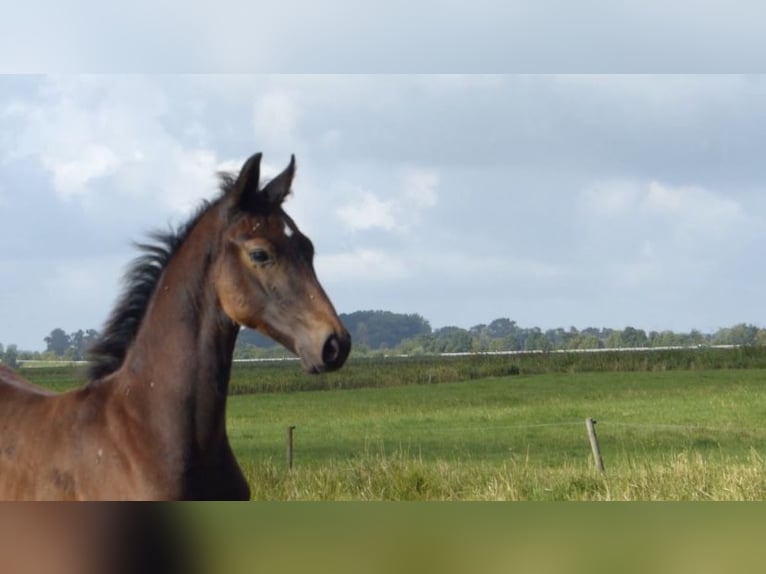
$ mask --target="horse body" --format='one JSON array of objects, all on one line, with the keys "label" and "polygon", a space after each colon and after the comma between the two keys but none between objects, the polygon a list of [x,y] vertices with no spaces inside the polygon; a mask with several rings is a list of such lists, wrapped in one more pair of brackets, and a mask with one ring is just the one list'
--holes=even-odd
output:
[{"label": "horse body", "polygon": [[131,378],[122,376],[108,379],[60,395],[48,395],[0,384],[0,498],[8,500],[105,500],[248,499],[249,489],[229,446],[222,417],[212,426],[208,410],[224,410],[221,404],[204,405],[204,398],[190,393],[180,399],[157,392],[149,408],[141,399],[168,383],[183,379],[158,379],[156,384],[138,376]]},{"label": "horse body", "polygon": [[258,188],[260,153],[246,162],[237,178],[224,179],[224,195],[194,218],[181,233],[165,238],[167,247],[144,246],[148,254],[132,270],[131,283],[95,347],[91,381],[82,388],[56,395],[33,386],[9,369],[0,367],[0,499],[147,500],[186,499],[248,499],[249,487],[235,459],[226,434],[225,413],[233,350],[240,324],[259,329],[301,356],[304,368],[312,373],[340,368],[349,353],[350,339],[313,271],[313,246],[280,207],[293,177],[294,162],[263,189]]}]

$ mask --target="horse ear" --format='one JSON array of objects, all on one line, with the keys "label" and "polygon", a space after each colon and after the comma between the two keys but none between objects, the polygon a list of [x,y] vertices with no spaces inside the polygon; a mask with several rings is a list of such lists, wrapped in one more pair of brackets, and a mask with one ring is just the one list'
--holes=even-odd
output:
[{"label": "horse ear", "polygon": [[289,164],[286,169],[269,182],[262,191],[270,204],[275,205],[281,204],[290,191],[295,171],[295,157],[293,153]]},{"label": "horse ear", "polygon": [[245,161],[236,180],[235,185],[237,192],[237,199],[242,204],[249,203],[256,195],[258,191],[260,176],[260,165],[262,154],[260,152],[253,155]]}]

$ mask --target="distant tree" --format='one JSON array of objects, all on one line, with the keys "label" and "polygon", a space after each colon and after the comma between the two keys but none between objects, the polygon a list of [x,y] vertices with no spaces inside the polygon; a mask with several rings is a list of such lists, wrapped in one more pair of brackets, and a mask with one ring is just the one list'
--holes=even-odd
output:
[{"label": "distant tree", "polygon": [[352,337],[353,342],[354,340],[354,345],[361,344],[369,347],[369,343],[370,339],[369,329],[366,323],[361,321],[355,325],[354,331]]},{"label": "distant tree", "polygon": [[753,345],[755,344],[758,331],[758,328],[753,325],[741,323],[731,328],[732,343],[736,345]]},{"label": "distant tree", "polygon": [[684,343],[678,335],[671,331],[666,330],[661,332],[652,331],[649,336],[649,345],[655,347],[666,347],[683,345]]},{"label": "distant tree", "polygon": [[564,349],[568,347],[571,339],[578,336],[579,333],[575,327],[570,327],[569,331],[559,327],[560,328],[546,330],[545,335],[553,349]]},{"label": "distant tree", "polygon": [[17,345],[13,344],[9,344],[6,349],[3,358],[3,362],[7,365],[12,368],[17,368],[18,350]]},{"label": "distant tree", "polygon": [[489,350],[491,339],[487,325],[483,324],[472,326],[468,331],[472,338],[471,351],[474,352],[485,352]]},{"label": "distant tree", "polygon": [[491,339],[489,345],[489,351],[497,352],[514,351],[522,350],[520,339],[512,335],[504,337]]},{"label": "distant tree", "polygon": [[752,325],[742,323],[729,328],[720,329],[713,335],[713,343],[723,345],[752,345],[756,344],[756,339],[758,332],[758,328]]},{"label": "distant tree", "polygon": [[708,344],[710,339],[710,335],[706,335],[694,328],[689,334],[689,343],[693,345],[701,345]]},{"label": "distant tree", "polygon": [[600,339],[605,339],[609,333],[604,333],[603,329],[599,329],[594,327],[587,327],[581,330],[579,334],[586,336],[593,336]]},{"label": "distant tree", "polygon": [[623,346],[622,331],[611,331],[607,337],[604,345],[608,348],[622,348]]},{"label": "distant tree", "polygon": [[71,344],[70,336],[65,333],[62,329],[56,328],[51,332],[49,336],[45,337],[44,340],[47,346],[47,351],[49,351],[60,357],[64,356]]},{"label": "distant tree", "polygon": [[395,348],[404,340],[431,333],[430,324],[421,316],[417,314],[402,314],[379,310],[377,311],[359,311],[349,314],[341,314],[340,319],[349,331],[351,335],[352,341],[368,345],[371,349],[390,348]]},{"label": "distant tree", "polygon": [[639,347],[644,347],[648,346],[648,338],[644,330],[635,328],[628,326],[622,331],[622,346],[634,348]]},{"label": "distant tree", "polygon": [[84,344],[84,340],[85,336],[84,331],[81,329],[77,331],[69,334],[70,348],[78,352]]},{"label": "distant tree", "polygon": [[[691,346],[710,344],[766,345],[766,330],[745,323],[721,330],[713,334],[704,334],[697,330],[686,333],[676,333],[670,330],[649,332],[629,326],[622,330],[588,327],[579,331],[574,327],[542,330],[538,327],[522,328],[509,318],[498,318],[487,324],[478,324],[468,329],[447,326],[433,331],[427,320],[416,314],[407,315],[378,310],[374,311],[359,311],[339,316],[351,334],[356,355],[379,354],[387,350],[413,355],[446,352],[469,352],[612,348],[634,347]],[[240,334],[235,351],[238,357],[252,357],[271,356],[278,346],[270,339],[253,330],[243,329]],[[70,349],[65,356],[82,355],[83,341],[91,331],[84,334],[80,331],[70,334]],[[61,357],[60,346],[56,353]],[[53,339],[54,332],[46,340]]]},{"label": "distant tree", "polygon": [[489,336],[494,339],[503,338],[511,336],[516,336],[518,339],[519,332],[520,330],[515,321],[513,321],[507,318],[499,318],[491,322],[487,327]]},{"label": "distant tree", "polygon": [[472,347],[473,338],[467,330],[454,326],[449,326],[438,329],[434,333],[437,345],[437,352],[453,353],[458,352],[470,352]]},{"label": "distant tree", "polygon": [[594,349],[603,348],[604,344],[598,337],[592,334],[587,335],[582,333],[569,339],[567,346],[570,349]]},{"label": "distant tree", "polygon": [[84,358],[87,352],[92,345],[96,342],[100,335],[98,331],[94,329],[87,329],[83,341],[83,346],[79,350],[80,358]]},{"label": "distant tree", "polygon": [[727,328],[721,328],[713,334],[713,344],[719,345],[723,345],[732,344],[731,329]]},{"label": "distant tree", "polygon": [[[65,355],[74,360],[81,360],[85,355],[86,349],[94,338],[96,336],[90,337],[82,329],[70,334],[70,346]],[[88,330],[88,333],[97,333],[93,330]]]},{"label": "distant tree", "polygon": [[420,336],[404,340],[398,347],[399,352],[410,355],[421,355],[430,352],[434,352],[432,349],[434,338],[431,334],[427,335],[420,335]]},{"label": "distant tree", "polygon": [[542,332],[540,328],[534,327],[528,331],[524,344],[524,350],[542,350],[547,351],[551,349],[551,343]]},{"label": "distant tree", "polygon": [[584,341],[581,348],[593,349],[597,349],[604,348],[604,344],[602,340],[595,336],[591,335],[584,335]]}]

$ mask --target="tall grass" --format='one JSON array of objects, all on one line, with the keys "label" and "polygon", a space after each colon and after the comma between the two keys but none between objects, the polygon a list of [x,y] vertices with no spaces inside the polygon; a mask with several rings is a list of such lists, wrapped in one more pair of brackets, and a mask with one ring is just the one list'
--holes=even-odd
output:
[{"label": "tall grass", "polygon": [[258,363],[239,363],[233,369],[230,387],[231,394],[391,387],[412,384],[432,384],[517,375],[565,373],[694,371],[709,370],[766,368],[766,347],[719,348],[630,351],[609,351],[594,353],[534,353],[511,355],[432,356],[371,358],[352,358],[341,371],[317,376],[304,374],[294,362]]},{"label": "tall grass", "polygon": [[604,476],[597,473],[588,461],[571,461],[555,467],[543,467],[524,460],[510,460],[499,465],[467,461],[425,460],[413,453],[400,450],[391,453],[368,452],[350,459],[332,461],[328,464],[285,471],[284,465],[271,460],[245,463],[245,471],[255,500],[454,500],[507,501],[698,501],[707,500],[730,501],[762,501],[766,492],[766,465],[762,456],[754,450],[745,461],[721,455],[706,456],[686,451],[649,461],[636,459],[612,465]]}]

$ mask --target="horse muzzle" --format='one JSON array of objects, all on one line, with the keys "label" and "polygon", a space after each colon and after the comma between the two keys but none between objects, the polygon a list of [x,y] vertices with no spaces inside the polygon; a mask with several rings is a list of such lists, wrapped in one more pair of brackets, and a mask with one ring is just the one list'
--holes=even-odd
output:
[{"label": "horse muzzle", "polygon": [[304,369],[308,372],[314,374],[333,371],[340,369],[348,358],[351,348],[351,338],[348,332],[344,330],[343,331],[330,333],[324,340],[321,346],[321,351],[318,353],[301,352],[307,350],[298,348],[298,353],[301,358]]}]

